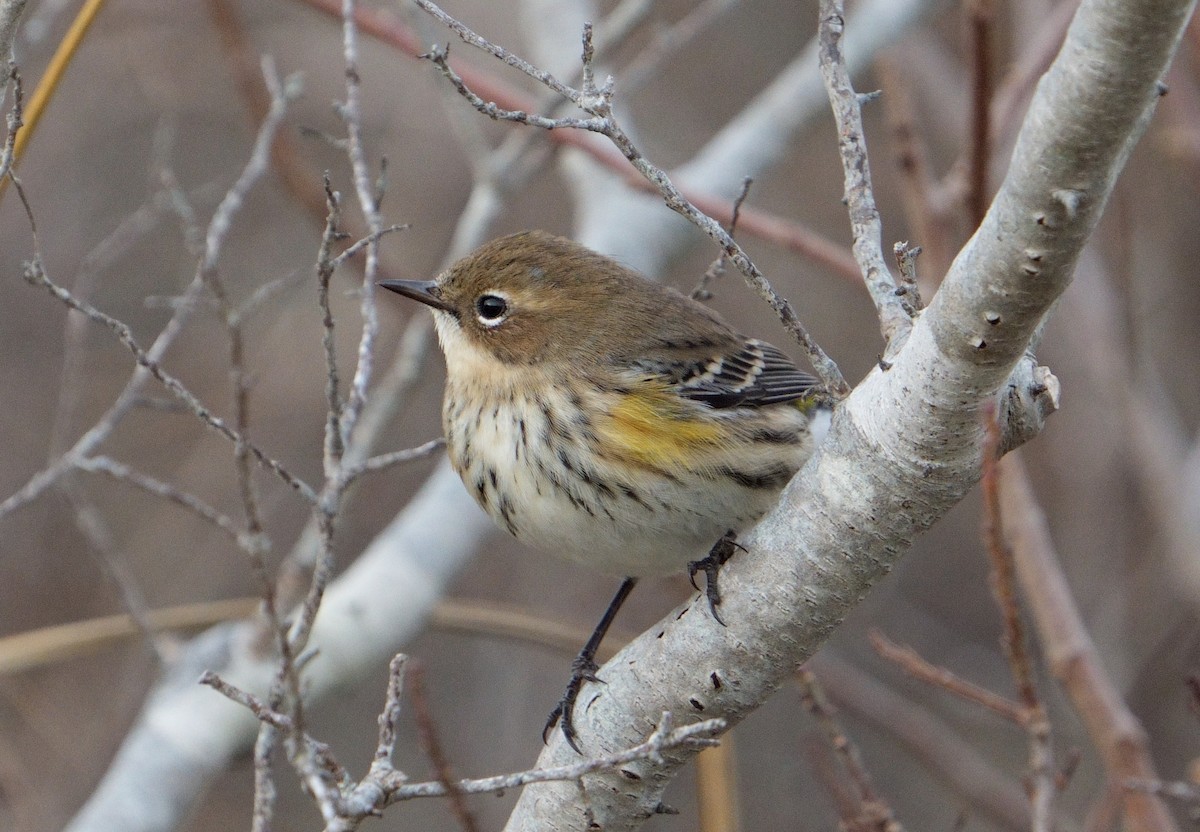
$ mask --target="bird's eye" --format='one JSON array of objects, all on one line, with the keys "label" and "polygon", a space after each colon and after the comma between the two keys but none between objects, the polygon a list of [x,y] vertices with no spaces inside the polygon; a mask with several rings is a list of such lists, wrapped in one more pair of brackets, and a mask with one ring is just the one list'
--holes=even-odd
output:
[{"label": "bird's eye", "polygon": [[508,314],[508,302],[504,297],[494,294],[484,294],[477,299],[475,304],[479,319],[484,324],[490,326],[498,325]]}]

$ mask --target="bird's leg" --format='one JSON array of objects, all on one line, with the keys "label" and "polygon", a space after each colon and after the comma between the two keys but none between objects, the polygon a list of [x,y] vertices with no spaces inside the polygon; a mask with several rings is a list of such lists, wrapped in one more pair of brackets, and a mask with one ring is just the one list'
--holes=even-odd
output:
[{"label": "bird's leg", "polygon": [[718,574],[721,566],[729,560],[739,548],[745,552],[745,548],[736,542],[736,531],[728,530],[713,546],[705,557],[688,564],[689,577],[694,588],[699,591],[695,581],[696,573],[703,572],[706,577],[706,593],[712,617],[724,627],[725,623],[717,612],[717,607],[721,602],[718,584]]},{"label": "bird's leg", "polygon": [[559,721],[564,736],[569,745],[578,753],[582,753],[576,741],[577,735],[573,723],[574,706],[585,681],[604,682],[594,674],[599,669],[595,660],[598,649],[619,610],[637,582],[637,577],[626,577],[619,588],[589,639],[573,662],[571,679],[562,698],[549,716],[543,730],[543,741],[546,742],[555,722]]}]

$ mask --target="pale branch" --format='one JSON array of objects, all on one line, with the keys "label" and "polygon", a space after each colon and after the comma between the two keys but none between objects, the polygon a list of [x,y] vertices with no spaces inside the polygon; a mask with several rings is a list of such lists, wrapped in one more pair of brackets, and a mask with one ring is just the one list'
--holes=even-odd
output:
[{"label": "pale branch", "polygon": [[[643,741],[624,749],[564,765],[548,768],[537,768],[511,774],[479,779],[459,781],[456,785],[465,794],[485,794],[533,784],[559,781],[574,782],[587,775],[604,770],[614,770],[638,761],[659,762],[670,752],[683,748],[698,750],[718,743],[713,737],[726,727],[722,719],[710,719],[674,729],[670,712],[663,712],[651,735]],[[437,781],[401,786],[391,802],[414,797],[443,796],[445,787]]]},{"label": "pale branch", "polygon": [[[22,113],[23,109],[23,88],[20,73],[15,63],[7,59],[4,66],[4,84],[3,89],[7,92],[8,82],[13,82],[13,104],[5,119],[5,137],[2,150],[0,150],[0,181],[10,175],[15,159],[15,147],[17,134],[23,125]],[[0,104],[4,102],[4,97],[0,97]]]},{"label": "pale branch", "polygon": [[718,744],[714,736],[726,728],[723,719],[709,719],[676,728],[671,712],[662,713],[647,738],[626,748],[552,768],[539,768],[488,777],[448,781],[444,779],[413,783],[392,764],[407,658],[399,653],[390,663],[387,696],[381,716],[378,742],[368,773],[358,782],[352,780],[327,746],[305,733],[299,733],[294,719],[248,691],[230,683],[217,674],[206,670],[199,679],[201,685],[209,686],[248,711],[262,723],[292,738],[295,746],[288,752],[294,766],[317,802],[329,832],[349,832],[387,806],[410,799],[473,794],[493,794],[538,783],[561,781],[572,782],[597,771],[617,769],[642,761],[661,763],[665,754],[681,748],[700,749]]},{"label": "pale branch", "polygon": [[343,233],[339,229],[341,217],[340,195],[332,189],[328,175],[323,179],[327,210],[325,224],[319,247],[316,265],[318,305],[321,314],[322,332],[322,344],[326,367],[326,396],[327,416],[324,444],[324,472],[330,477],[341,463],[345,448],[341,425],[343,403],[341,398],[335,334],[335,321],[329,299],[329,288],[336,266],[333,246]]},{"label": "pale branch", "polygon": [[[725,566],[721,627],[696,603],[677,610],[598,671],[607,684],[583,687],[575,722],[584,750],[624,745],[654,714],[700,701],[705,712],[736,722],[770,696],[797,664],[812,655],[842,620],[910,547],[914,538],[946,514],[980,478],[980,409],[1010,383],[1024,386],[1032,422],[1055,405],[1052,385],[1035,383],[1022,367],[1031,338],[1070,280],[1076,257],[1093,228],[1130,149],[1143,131],[1159,95],[1157,87],[1194,5],[1190,0],[1084,0],[1059,57],[1037,88],[1006,178],[978,233],[954,262],[941,288],[888,368],[874,370],[836,410],[829,437],[785,491],[780,505],[741,541],[751,552]],[[662,766],[640,769],[636,785],[603,773],[583,778],[595,821],[610,831],[635,829],[660,801],[663,789],[692,754],[677,754]],[[507,830],[583,829],[588,821],[576,789],[546,784],[522,793]],[[538,762],[544,767],[568,761],[574,752],[555,735]]]},{"label": "pale branch", "polygon": [[211,218],[205,233],[203,257],[200,264],[201,271],[206,272],[216,268],[220,253],[233,221],[243,205],[245,198],[269,168],[272,146],[287,111],[288,105],[302,94],[301,76],[294,74],[280,82],[273,61],[269,56],[264,56],[260,65],[271,99],[270,106],[260,126],[249,158],[237,180],[226,192]]},{"label": "pale branch", "polygon": [[0,0],[0,61],[6,62],[10,59],[12,54],[19,21],[26,4],[26,0]]},{"label": "pale branch", "polygon": [[[286,84],[280,81],[273,61],[265,55],[261,62],[261,70],[270,98],[270,106],[259,130],[251,154],[238,179],[227,191],[212,216],[206,233],[199,273],[216,301],[225,326],[228,344],[234,427],[240,438],[235,444],[234,454],[236,475],[248,536],[256,545],[245,548],[264,587],[269,585],[263,557],[269,549],[269,538],[265,535],[253,475],[248,437],[250,428],[250,387],[245,366],[245,342],[241,320],[217,266],[220,253],[232,222],[250,191],[268,170],[273,145],[290,102],[300,94],[299,76],[292,76]],[[275,618],[273,603],[267,603],[273,622]]]},{"label": "pale branch", "polygon": [[362,324],[355,370],[340,421],[343,445],[349,441],[365,403],[373,372],[375,339],[378,331],[378,317],[375,299],[375,287],[379,270],[379,239],[385,232],[380,210],[383,193],[382,181],[371,177],[362,135],[361,82],[358,67],[358,31],[355,19],[356,0],[343,0],[342,8],[343,26],[343,57],[345,68],[345,99],[338,108],[346,128],[346,154],[350,163],[356,196],[368,229],[366,252],[361,286],[360,309]]},{"label": "pale branch", "polygon": [[341,474],[343,485],[347,486],[363,474],[377,472],[393,466],[427,458],[445,447],[445,439],[440,437],[414,447],[386,453],[372,457],[357,465],[344,467]]},{"label": "pale branch", "polygon": [[231,518],[213,508],[198,497],[177,487],[135,470],[131,467],[105,456],[97,456],[74,460],[74,466],[80,470],[103,474],[115,480],[128,483],[148,493],[182,506],[227,534],[237,543],[241,544],[243,532]]},{"label": "pale branch", "polygon": [[819,63],[838,131],[838,145],[844,173],[844,194],[849,214],[853,238],[853,252],[869,294],[875,305],[885,343],[884,358],[888,359],[899,350],[912,326],[912,320],[885,260],[882,241],[882,221],[874,198],[861,111],[862,98],[853,89],[842,48],[842,38],[845,25],[843,0],[821,0],[819,7]]},{"label": "pale branch", "polygon": [[[790,303],[776,292],[770,283],[741,247],[716,220],[704,213],[685,197],[663,170],[652,163],[641,153],[618,122],[613,111],[613,80],[609,77],[601,86],[596,86],[591,66],[593,53],[591,26],[585,23],[583,41],[583,88],[577,90],[485,39],[444,12],[429,0],[416,0],[417,5],[447,25],[466,42],[513,66],[573,102],[592,118],[571,120],[555,119],[499,109],[471,92],[459,79],[455,86],[476,109],[488,116],[548,128],[572,127],[604,135],[628,161],[659,193],[667,206],[687,219],[715,242],[743,275],[747,282],[776,313],[785,328],[805,350],[807,357],[829,391],[839,398],[847,394],[850,388],[833,361],[810,336]],[[427,56],[447,72],[444,52],[436,51]]]}]

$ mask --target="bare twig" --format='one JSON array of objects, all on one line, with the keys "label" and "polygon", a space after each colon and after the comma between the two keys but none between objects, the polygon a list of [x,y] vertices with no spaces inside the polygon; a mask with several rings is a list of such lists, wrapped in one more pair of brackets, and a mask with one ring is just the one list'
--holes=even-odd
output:
[{"label": "bare twig", "polygon": [[260,724],[253,751],[254,777],[254,794],[251,832],[271,832],[277,795],[274,777],[273,755],[278,742],[279,732],[277,727],[265,721]]},{"label": "bare twig", "polygon": [[422,749],[432,764],[438,780],[445,789],[450,802],[452,812],[459,826],[466,832],[477,832],[478,826],[466,803],[463,792],[457,787],[449,761],[441,742],[429,705],[424,686],[423,672],[418,665],[410,669],[410,699],[412,703]]},{"label": "bare twig", "polygon": [[205,238],[205,252],[201,261],[200,275],[216,300],[225,325],[229,346],[229,363],[235,428],[239,437],[234,450],[237,479],[248,535],[253,544],[245,547],[264,587],[270,583],[263,559],[269,547],[269,541],[264,532],[251,466],[248,436],[250,425],[250,389],[245,367],[243,330],[237,307],[230,298],[217,266],[217,258],[233,218],[252,187],[267,171],[272,147],[290,101],[300,93],[298,78],[294,76],[285,84],[279,79],[272,59],[263,57],[261,70],[270,98],[270,105],[259,131],[250,157],[237,181],[226,193],[212,217]]},{"label": "bare twig", "polygon": [[991,408],[985,408],[985,419],[987,434],[983,457],[984,463],[982,482],[984,501],[983,537],[991,564],[991,587],[1004,621],[1002,647],[1009,661],[1020,699],[1024,707],[1031,710],[1041,707],[1033,676],[1032,663],[1027,651],[1023,624],[1016,594],[1014,565],[1012,552],[1003,536],[999,500],[999,475],[998,467],[1000,433]]},{"label": "bare twig", "polygon": [[878,631],[872,631],[870,637],[872,646],[880,656],[894,663],[914,677],[934,686],[940,687],[968,701],[974,702],[1019,725],[1023,724],[1024,712],[1021,705],[963,679],[950,671],[931,664],[912,649],[895,644]]},{"label": "bare twig", "polygon": [[200,684],[209,686],[231,700],[242,705],[252,712],[260,721],[268,723],[281,730],[290,731],[293,725],[292,720],[286,715],[275,711],[253,694],[228,683],[217,674],[210,671],[205,671],[198,680]]},{"label": "bare twig", "polygon": [[226,682],[217,673],[205,672],[199,681],[247,708],[262,722],[292,738],[289,756],[320,808],[329,832],[351,832],[367,817],[375,815],[387,805],[414,798],[447,796],[455,789],[460,795],[494,793],[539,782],[577,780],[589,773],[614,768],[639,760],[660,760],[663,753],[681,747],[710,747],[718,743],[713,737],[726,727],[723,719],[711,719],[675,729],[670,713],[663,713],[657,727],[644,742],[618,752],[589,759],[567,766],[530,770],[486,778],[454,781],[450,779],[411,784],[391,765],[406,659],[398,655],[391,662],[387,701],[381,715],[379,741],[368,774],[358,783],[353,782],[326,746],[299,730],[293,718],[248,692]]},{"label": "bare twig", "polygon": [[818,722],[830,745],[838,755],[844,769],[854,787],[856,808],[855,817],[843,819],[851,822],[846,827],[852,829],[876,830],[880,832],[902,832],[903,827],[895,817],[890,806],[876,790],[867,771],[857,747],[840,726],[836,718],[836,710],[829,701],[814,674],[805,667],[797,671],[796,677],[801,689],[803,704]]},{"label": "bare twig", "polygon": [[1018,780],[995,767],[981,748],[931,711],[927,703],[905,696],[895,688],[837,656],[833,651],[823,650],[809,662],[819,677],[828,694],[841,710],[853,714],[860,722],[882,733],[949,788],[957,800],[971,807],[972,814],[987,818],[999,828],[1015,832],[1028,832],[1030,815],[1025,792]]},{"label": "bare twig", "polygon": [[[718,742],[713,736],[723,730],[725,723],[720,719],[711,719],[674,729],[670,713],[664,713],[657,727],[646,741],[622,751],[564,766],[531,770],[482,779],[461,781],[455,785],[465,794],[495,793],[508,789],[540,782],[577,780],[586,774],[617,767],[641,759],[653,760],[664,752],[679,746],[710,747]],[[446,795],[441,783],[434,781],[403,786],[390,798],[389,802],[418,797]]]},{"label": "bare twig", "polygon": [[153,495],[167,500],[183,507],[220,529],[241,545],[243,541],[243,532],[233,520],[210,506],[201,499],[190,493],[135,470],[104,455],[76,460],[73,465],[80,470],[103,474],[119,481],[126,482]]},{"label": "bare twig", "polygon": [[[209,11],[227,58],[224,64],[233,75],[253,123],[260,123],[266,117],[271,105],[270,95],[263,83],[260,55],[255,45],[248,36],[245,25],[239,16],[237,3],[232,0],[208,0]],[[283,130],[274,136],[270,156],[274,172],[289,191],[313,217],[322,216],[324,204],[317,186],[320,171],[309,167],[302,156],[292,135]]]},{"label": "bare twig", "polygon": [[327,420],[324,445],[324,468],[327,477],[331,475],[341,461],[345,446],[341,427],[342,403],[340,391],[335,335],[335,321],[329,301],[329,287],[335,268],[333,246],[343,235],[339,230],[340,214],[340,195],[333,190],[327,174],[324,181],[327,211],[326,221],[318,253],[316,268],[318,283],[318,304],[322,318],[322,342],[326,365]]},{"label": "bare twig", "polygon": [[[13,84],[13,105],[7,114],[5,123],[6,127],[3,149],[0,153],[0,182],[5,181],[9,175],[16,158],[15,149],[16,138],[23,125],[23,89],[20,72],[14,62],[5,57],[4,91],[6,91],[10,80]],[[0,104],[4,99],[0,97]]]},{"label": "bare twig", "polygon": [[[710,265],[697,285],[690,294],[693,299],[701,301],[711,300],[713,296],[708,287],[725,272],[727,257],[723,251]],[[733,205],[733,212],[727,230],[731,237],[735,235],[743,203],[749,195],[749,191],[753,183],[752,178],[746,177],[743,181],[741,190]]]},{"label": "bare twig", "polygon": [[922,253],[922,248],[918,246],[913,246],[906,242],[898,242],[893,245],[893,250],[900,275],[899,285],[896,290],[910,316],[915,316],[923,307],[918,282],[916,264],[918,256]]},{"label": "bare twig", "polygon": [[342,442],[348,442],[365,403],[367,389],[371,381],[374,361],[374,342],[379,327],[375,299],[375,285],[378,279],[379,263],[379,239],[385,232],[380,210],[382,186],[371,174],[362,137],[362,118],[360,98],[361,81],[358,69],[358,32],[355,18],[356,0],[343,0],[343,54],[345,66],[346,98],[339,108],[347,132],[346,151],[351,166],[358,203],[368,226],[366,253],[361,290],[361,306],[362,328],[358,350],[356,367],[341,420]]},{"label": "bare twig", "polygon": [[882,224],[873,194],[861,114],[861,99],[852,87],[842,51],[841,42],[844,26],[844,10],[842,0],[822,0],[819,6],[820,65],[838,128],[838,141],[845,177],[845,193],[854,239],[853,250],[868,291],[876,307],[886,345],[885,358],[894,354],[903,344],[912,325],[911,317],[896,295],[896,283],[885,262],[882,246]]},{"label": "bare twig", "polygon": [[363,474],[377,472],[396,465],[427,458],[445,447],[445,439],[440,437],[411,448],[404,449],[383,454],[372,457],[357,465],[345,467],[341,474],[344,484],[348,485]]},{"label": "bare twig", "polygon": [[987,432],[983,452],[982,486],[984,499],[983,537],[990,561],[992,590],[1004,621],[1001,643],[1009,663],[1022,705],[1024,725],[1029,737],[1030,798],[1032,810],[1032,831],[1049,832],[1051,825],[1051,802],[1056,792],[1054,781],[1054,764],[1050,723],[1037,691],[1031,659],[1028,653],[1015,585],[1015,569],[1013,555],[1003,535],[999,494],[999,467],[1000,428],[995,418],[995,407],[987,406],[982,410]]}]

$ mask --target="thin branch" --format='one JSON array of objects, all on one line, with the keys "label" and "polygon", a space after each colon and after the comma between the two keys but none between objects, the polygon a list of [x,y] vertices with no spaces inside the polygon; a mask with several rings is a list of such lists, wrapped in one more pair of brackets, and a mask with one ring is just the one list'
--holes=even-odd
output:
[{"label": "thin branch", "polygon": [[[711,300],[713,296],[708,287],[717,279],[725,273],[727,257],[722,251],[708,268],[697,285],[690,294],[693,299],[701,301]],[[746,177],[743,181],[741,190],[733,205],[733,212],[727,230],[731,237],[735,235],[743,204],[748,196],[753,182],[752,178]]]},{"label": "thin branch", "polygon": [[76,460],[73,465],[80,470],[103,474],[115,480],[128,483],[149,493],[181,506],[223,531],[240,545],[244,544],[244,533],[232,519],[213,508],[195,495],[152,477],[141,473],[104,455]]},{"label": "thin branch", "polygon": [[718,744],[714,737],[726,727],[723,719],[709,719],[675,729],[671,714],[665,711],[648,739],[625,750],[592,758],[567,766],[537,769],[479,779],[434,781],[409,784],[406,777],[392,767],[390,759],[394,745],[405,659],[398,655],[390,665],[388,696],[380,722],[379,742],[368,775],[354,784],[326,746],[299,730],[294,720],[251,693],[225,681],[220,675],[207,670],[199,680],[247,709],[262,722],[294,738],[296,747],[288,754],[319,806],[326,823],[326,832],[351,832],[367,817],[375,815],[385,806],[408,799],[447,796],[455,789],[460,795],[494,793],[535,783],[555,781],[576,781],[590,773],[619,767],[638,760],[661,761],[664,753],[684,747],[705,748]]},{"label": "thin branch", "polygon": [[206,670],[198,680],[199,684],[209,686],[229,699],[245,707],[261,721],[269,724],[282,731],[291,731],[293,724],[291,718],[284,714],[277,712],[253,694],[228,683],[218,674]]},{"label": "thin branch", "polygon": [[234,454],[238,485],[249,538],[255,543],[245,548],[264,587],[270,583],[263,560],[269,545],[263,526],[253,479],[248,438],[250,423],[250,393],[244,358],[244,340],[240,317],[228,294],[217,266],[217,259],[233,218],[238,212],[246,196],[267,170],[275,137],[286,113],[289,102],[299,94],[299,82],[295,76],[285,84],[279,78],[272,60],[265,55],[261,63],[261,71],[270,96],[270,106],[257,135],[251,155],[237,181],[226,193],[212,216],[205,238],[205,253],[201,261],[200,274],[216,300],[225,325],[229,346],[229,360],[235,428],[240,438],[235,445]]},{"label": "thin branch", "polygon": [[838,129],[838,142],[845,178],[845,195],[854,239],[853,250],[867,289],[876,307],[885,343],[885,358],[895,354],[903,345],[912,326],[912,319],[897,294],[897,285],[885,261],[882,245],[882,222],[874,199],[861,114],[861,98],[852,87],[841,45],[845,23],[843,0],[823,0],[819,5],[820,66]]},{"label": "thin branch", "polygon": [[994,417],[994,410],[985,408],[986,441],[984,449],[982,487],[984,498],[983,535],[991,566],[991,589],[1003,619],[1002,648],[1008,660],[1022,705],[1031,711],[1042,708],[1034,679],[1031,658],[1028,653],[1024,627],[1016,594],[1014,561],[1012,552],[1003,536],[999,496],[999,472],[997,464],[999,456],[1000,432]]},{"label": "thin branch", "polygon": [[410,672],[411,699],[421,747],[432,764],[438,780],[448,796],[452,812],[459,826],[466,832],[478,832],[478,826],[466,803],[464,793],[457,787],[449,761],[441,742],[425,693],[423,671],[419,666],[414,666]]},{"label": "thin branch", "polygon": [[327,477],[331,476],[341,462],[345,447],[341,424],[343,404],[341,399],[335,335],[335,321],[329,299],[329,285],[336,267],[332,250],[335,243],[344,235],[339,229],[341,211],[339,194],[333,190],[327,173],[324,180],[327,211],[325,225],[319,248],[316,266],[318,285],[318,306],[321,313],[322,331],[322,343],[326,367],[326,380],[327,416],[324,446],[324,469]]},{"label": "thin branch", "polygon": [[1052,800],[1056,793],[1051,727],[1035,683],[1031,658],[1028,653],[1022,619],[1016,594],[1014,557],[1003,535],[999,491],[1000,472],[998,465],[1001,436],[994,409],[990,404],[982,409],[986,430],[983,457],[982,487],[984,498],[983,535],[991,566],[992,591],[1005,622],[1001,644],[1010,666],[1024,712],[1023,722],[1029,738],[1029,769],[1033,832],[1049,832],[1052,824]]},{"label": "thin branch", "polygon": [[885,53],[876,60],[876,71],[880,79],[885,120],[901,184],[900,193],[906,219],[913,237],[924,251],[928,286],[934,287],[945,272],[953,255],[953,239],[958,213],[949,211],[943,200],[935,199],[927,145],[917,128],[921,122],[917,115],[909,69],[898,57]]},{"label": "thin branch", "polygon": [[891,807],[876,790],[867,771],[857,747],[841,727],[836,718],[836,710],[830,702],[814,674],[805,667],[797,671],[796,677],[801,689],[803,704],[818,722],[830,745],[837,754],[855,790],[856,817],[846,819],[848,829],[868,829],[880,832],[902,832],[903,827],[895,817]]},{"label": "thin branch", "polygon": [[375,289],[379,268],[379,240],[385,231],[379,209],[383,190],[371,175],[362,138],[361,81],[358,69],[358,33],[355,18],[356,0],[343,0],[343,50],[346,98],[338,108],[347,131],[346,152],[350,162],[357,199],[368,227],[367,246],[361,289],[361,307],[362,327],[355,371],[341,421],[342,442],[349,440],[365,403],[374,363],[374,344],[378,328],[378,319],[375,301]]},{"label": "thin branch", "polygon": [[[674,729],[670,713],[664,713],[653,733],[646,741],[619,752],[589,759],[569,765],[531,770],[481,779],[460,781],[455,785],[465,794],[497,793],[509,789],[537,783],[556,781],[576,781],[587,774],[607,769],[613,769],[634,761],[644,759],[653,761],[667,751],[683,746],[706,748],[718,743],[714,737],[726,727],[723,719],[711,719]],[[444,787],[439,781],[402,786],[389,796],[389,803],[411,798],[441,796],[446,794]]]},{"label": "thin branch", "polygon": [[[15,145],[17,136],[24,124],[23,119],[24,95],[21,75],[14,61],[5,60],[4,88],[6,92],[9,80],[13,82],[13,104],[6,116],[6,129],[3,149],[0,153],[0,189],[9,176],[16,159]],[[0,98],[0,104],[4,99]]]},{"label": "thin branch", "polygon": [[955,800],[969,806],[973,815],[986,818],[998,828],[1016,832],[1028,832],[1030,815],[1025,791],[1017,780],[994,766],[983,749],[931,711],[930,703],[905,696],[876,677],[839,658],[834,651],[824,649],[809,662],[831,698],[841,710],[851,713],[863,724],[881,733],[948,788]]},{"label": "thin branch", "polygon": [[383,454],[372,457],[357,465],[344,467],[342,471],[343,484],[347,486],[363,474],[377,472],[393,466],[426,458],[431,456],[445,447],[445,438],[439,437],[412,448],[404,449]]},{"label": "thin branch", "polygon": [[939,687],[968,701],[973,702],[1019,725],[1024,725],[1025,713],[1021,705],[961,678],[947,669],[933,665],[911,648],[897,645],[878,631],[871,631],[870,638],[872,646],[881,657],[894,663],[910,675],[928,684]]}]

